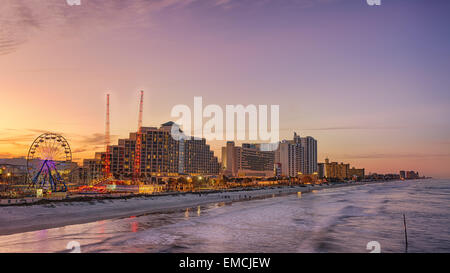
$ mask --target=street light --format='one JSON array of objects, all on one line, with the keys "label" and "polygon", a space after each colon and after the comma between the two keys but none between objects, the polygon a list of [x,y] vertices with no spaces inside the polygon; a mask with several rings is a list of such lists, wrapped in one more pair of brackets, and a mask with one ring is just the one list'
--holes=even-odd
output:
[{"label": "street light", "polygon": [[11,181],[10,176],[11,178],[11,174],[9,171],[6,175],[6,180],[9,184]]}]

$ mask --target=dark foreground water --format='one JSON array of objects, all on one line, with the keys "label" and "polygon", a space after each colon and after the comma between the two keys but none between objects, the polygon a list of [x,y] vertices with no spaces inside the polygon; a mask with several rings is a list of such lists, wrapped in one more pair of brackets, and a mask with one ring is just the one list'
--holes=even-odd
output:
[{"label": "dark foreground water", "polygon": [[260,200],[216,204],[167,213],[152,214],[120,219],[101,221],[91,223],[5,236],[0,236],[0,252],[64,252],[71,241],[79,241],[82,252],[370,252],[366,249],[368,241],[376,241],[380,244],[381,252],[405,252],[403,214],[406,214],[408,239],[409,243],[408,252],[450,252],[450,180],[418,180],[418,181],[394,182],[322,190],[301,195],[291,195]]}]

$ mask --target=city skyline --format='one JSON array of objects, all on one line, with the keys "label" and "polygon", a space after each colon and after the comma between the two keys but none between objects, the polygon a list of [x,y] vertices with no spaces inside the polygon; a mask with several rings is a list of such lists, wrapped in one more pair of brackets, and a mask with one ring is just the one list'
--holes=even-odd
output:
[{"label": "city skyline", "polygon": [[[314,142],[314,146],[316,150],[315,153],[317,153],[317,141],[313,137],[309,136],[302,138],[295,132],[293,134],[293,140],[282,139],[278,142],[277,149],[274,148],[273,143],[255,142],[245,140],[237,141],[234,140],[230,141],[226,140],[222,141],[205,141],[205,138],[197,139],[204,142],[210,148],[210,142],[219,142],[225,144],[219,148],[222,150],[218,152],[211,148],[214,157],[218,159],[221,166],[223,167],[228,163],[224,163],[223,158],[224,151],[230,142],[234,144],[240,144],[248,148],[253,147],[252,149],[260,150],[263,154],[269,147],[270,153],[279,153],[282,148],[282,145],[289,143],[292,144],[297,137],[300,144],[300,138],[302,143],[301,145],[303,150],[307,145],[306,141],[310,139]],[[103,161],[104,159],[102,154],[107,153],[105,145],[106,135],[103,135],[100,137],[103,142],[103,147],[96,151],[95,151],[93,155],[83,158],[73,160],[81,166],[91,168],[90,165],[86,166],[86,162],[89,164],[96,164],[101,163],[94,159],[101,155]],[[129,138],[117,138],[110,142],[111,143],[107,146],[111,149],[116,149],[120,146],[125,144],[126,141],[129,141]],[[160,125],[160,129],[157,129],[157,126],[144,126],[140,128],[146,131],[159,130],[166,126],[170,126],[165,129],[170,131],[170,127],[174,124],[172,121],[169,121]],[[275,172],[275,165],[282,162],[275,157],[271,159],[276,161],[269,165],[274,167],[267,168],[267,172],[271,173]],[[311,169],[310,165],[304,165],[304,170],[302,166],[302,171],[304,171],[308,174],[317,173],[317,170]],[[305,161],[306,164],[307,156],[308,153],[304,153],[302,149],[300,154],[302,154],[298,160]],[[298,169],[292,173],[292,171],[289,171],[290,174],[282,172],[283,174],[288,176],[293,175],[297,175]],[[316,158],[316,168],[318,163],[322,165],[324,161],[326,164],[330,157],[325,157],[323,162],[317,162]],[[104,176],[104,172],[101,167],[96,175]],[[18,159],[27,157],[25,155],[13,157],[15,156],[8,157]],[[137,131],[130,131],[129,136],[136,135]],[[290,166],[292,164],[298,164],[296,163],[282,163],[282,165],[287,164]],[[395,174],[399,172],[394,171],[390,174]],[[196,139],[188,135],[189,139]],[[109,153],[113,154],[117,152],[109,151]],[[52,133],[52,132],[42,132],[45,134]],[[339,164],[344,164],[341,160]],[[384,172],[379,172],[377,173],[381,174]],[[400,173],[405,171],[400,170]],[[368,174],[373,173],[369,171]],[[261,143],[263,146],[259,146]],[[273,146],[270,149],[269,146]],[[350,165],[348,163],[345,165]],[[265,146],[270,145],[267,147]]]},{"label": "city skyline", "polygon": [[[0,34],[0,92],[2,104],[0,108],[0,157],[25,156],[29,145],[40,133],[49,131],[63,133],[73,147],[74,159],[92,158],[95,153],[104,150],[104,129],[105,93],[111,93],[111,125],[112,143],[137,130],[138,104],[138,90],[145,89],[144,126],[156,126],[171,119],[170,108],[179,103],[191,105],[194,96],[201,95],[207,104],[280,104],[280,139],[290,139],[294,131],[303,136],[311,136],[318,140],[318,161],[323,162],[326,157],[365,168],[367,172],[396,173],[400,170],[417,170],[422,174],[437,177],[450,177],[450,127],[445,117],[450,114],[447,72],[449,68],[447,17],[443,7],[449,4],[437,1],[437,5],[408,1],[409,8],[405,9],[403,0],[383,3],[380,7],[370,7],[362,1],[295,1],[275,6],[269,1],[259,4],[240,1],[125,1],[122,8],[97,1],[87,1],[79,7],[69,7],[62,1],[34,2],[26,8],[7,0],[0,12],[9,24]],[[219,159],[225,141],[208,142]]]}]

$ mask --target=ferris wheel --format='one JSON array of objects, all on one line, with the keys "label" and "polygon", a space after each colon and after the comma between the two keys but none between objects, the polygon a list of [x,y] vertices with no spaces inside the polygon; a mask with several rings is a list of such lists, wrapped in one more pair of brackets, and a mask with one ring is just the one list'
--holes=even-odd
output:
[{"label": "ferris wheel", "polygon": [[67,141],[63,136],[53,133],[44,133],[35,139],[29,149],[27,159],[27,166],[28,178],[32,186],[43,188],[49,188],[54,191],[58,191],[58,186],[62,186],[61,191],[67,191],[67,187],[65,182],[68,178],[72,164],[72,155],[69,143]]}]

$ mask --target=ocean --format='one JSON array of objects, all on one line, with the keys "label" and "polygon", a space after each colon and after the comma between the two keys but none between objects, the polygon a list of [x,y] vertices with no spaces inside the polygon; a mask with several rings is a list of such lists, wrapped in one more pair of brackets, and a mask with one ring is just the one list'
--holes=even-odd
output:
[{"label": "ocean", "polygon": [[[68,226],[44,230],[0,236],[0,252],[70,252],[69,248],[79,245],[80,252],[271,252],[353,252],[366,253],[371,251],[367,243],[378,245],[381,252],[450,252],[450,180],[427,179],[422,180],[398,181],[319,190],[308,193],[288,195],[256,200],[213,204],[164,213],[156,213]],[[405,249],[405,232],[403,215],[405,215],[409,248]]]}]

